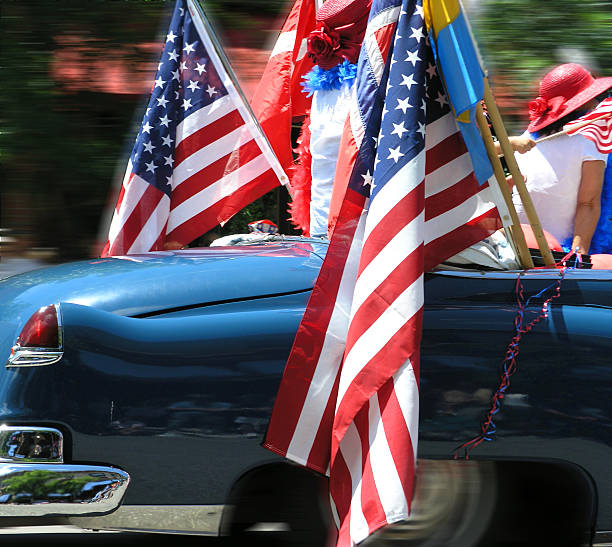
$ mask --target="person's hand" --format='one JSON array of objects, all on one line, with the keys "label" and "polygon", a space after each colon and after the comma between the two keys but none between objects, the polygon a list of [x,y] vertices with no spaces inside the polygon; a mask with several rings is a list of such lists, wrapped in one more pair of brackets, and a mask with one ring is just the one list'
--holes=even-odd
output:
[{"label": "person's hand", "polygon": [[516,137],[509,137],[509,140],[514,150],[522,154],[527,152],[536,146],[536,142],[529,137],[525,136],[520,136]]}]

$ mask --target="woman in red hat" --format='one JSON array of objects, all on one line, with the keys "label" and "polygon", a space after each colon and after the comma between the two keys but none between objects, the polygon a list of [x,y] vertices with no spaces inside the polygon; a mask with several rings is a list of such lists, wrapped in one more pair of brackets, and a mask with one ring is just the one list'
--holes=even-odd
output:
[{"label": "woman in red hat", "polygon": [[[515,154],[521,171],[525,176],[528,189],[543,228],[554,236],[566,248],[582,254],[588,253],[592,238],[600,216],[601,194],[607,155],[599,152],[593,142],[578,134],[572,136],[562,134],[542,142],[524,154]],[[534,139],[562,131],[564,125],[592,110],[612,87],[612,77],[595,79],[583,66],[571,63],[557,66],[543,77],[539,87],[539,96],[529,104],[530,122],[527,131]],[[521,202],[515,190],[514,202],[522,222],[528,222]]]}]

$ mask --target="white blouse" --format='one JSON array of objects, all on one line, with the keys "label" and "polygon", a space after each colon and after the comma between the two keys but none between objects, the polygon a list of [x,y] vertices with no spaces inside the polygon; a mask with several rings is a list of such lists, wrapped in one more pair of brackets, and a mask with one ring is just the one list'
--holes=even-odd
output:
[{"label": "white blouse", "polygon": [[[526,177],[526,184],[543,229],[554,235],[561,244],[573,235],[578,192],[581,180],[582,163],[586,161],[607,161],[607,154],[600,153],[593,142],[580,135],[562,135],[550,140],[539,143],[526,154],[514,153],[522,174]],[[513,191],[513,199],[520,221],[528,224],[525,212],[515,187]]]}]

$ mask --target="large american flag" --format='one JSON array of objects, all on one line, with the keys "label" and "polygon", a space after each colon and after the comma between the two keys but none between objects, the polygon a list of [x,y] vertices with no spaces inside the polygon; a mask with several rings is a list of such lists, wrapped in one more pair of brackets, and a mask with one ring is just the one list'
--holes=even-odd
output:
[{"label": "large american flag", "polygon": [[326,256],[301,323],[279,389],[264,445],[272,451],[329,476],[332,505],[339,529],[338,546],[354,545],[382,526],[408,518],[413,491],[418,432],[419,385],[419,349],[423,312],[424,272],[500,227],[498,213],[490,200],[488,184],[479,185],[474,176],[472,164],[444,94],[428,42],[422,0],[374,0],[361,53],[344,146],[336,174],[348,173],[347,189]]},{"label": "large american flag", "polygon": [[185,245],[217,225],[226,221],[246,205],[287,179],[259,126],[216,49],[208,27],[192,0],[177,0],[148,106],[131,155],[115,209],[103,255],[122,255]]}]

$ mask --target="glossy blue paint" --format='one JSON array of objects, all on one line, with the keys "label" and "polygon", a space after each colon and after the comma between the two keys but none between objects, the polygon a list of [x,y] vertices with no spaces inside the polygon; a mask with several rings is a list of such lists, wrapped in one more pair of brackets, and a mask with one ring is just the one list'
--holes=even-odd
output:
[{"label": "glossy blue paint", "polygon": [[[49,367],[0,370],[0,415],[5,423],[40,422],[56,424],[70,440],[70,461],[99,461],[125,468],[133,479],[126,498],[126,504],[222,504],[233,481],[248,469],[279,458],[260,447],[287,355],[325,251],[325,244],[305,243],[153,254],[129,259],[106,259],[55,267],[0,282],[0,354],[4,357],[29,315],[43,305],[59,301],[64,325],[65,357]],[[612,459],[612,313],[611,272],[585,270],[568,272],[550,315],[520,343],[519,367],[498,420],[498,440],[479,447],[471,457],[567,460],[585,468],[599,487],[598,529],[612,528],[612,485],[609,478]],[[421,426],[419,451],[420,457],[451,458],[456,447],[477,434],[481,417],[498,382],[500,364],[514,331],[516,273],[439,271],[427,275],[421,369]],[[526,293],[530,295],[558,279],[558,271],[540,270],[522,275]]]}]

